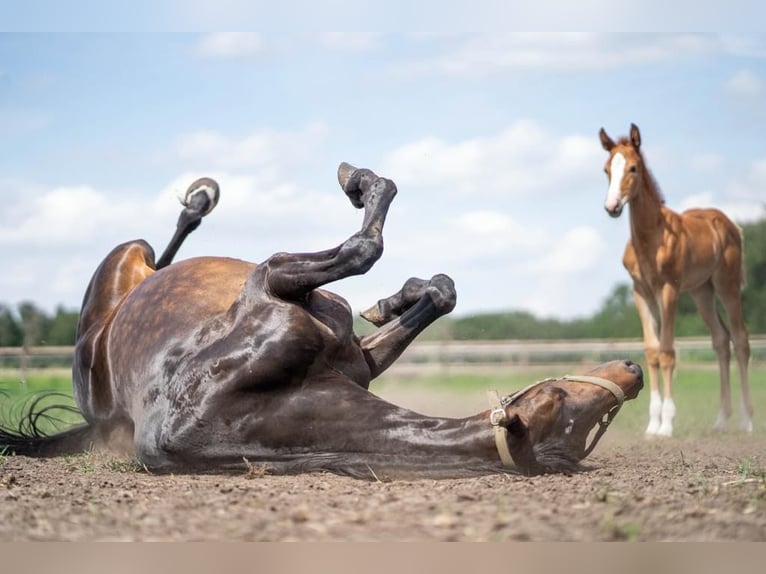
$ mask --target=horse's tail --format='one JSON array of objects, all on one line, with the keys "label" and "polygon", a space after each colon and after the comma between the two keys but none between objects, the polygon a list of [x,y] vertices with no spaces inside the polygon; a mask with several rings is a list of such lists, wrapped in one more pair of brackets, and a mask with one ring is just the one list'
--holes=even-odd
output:
[{"label": "horse's tail", "polygon": [[48,457],[70,455],[82,453],[88,450],[96,439],[96,431],[94,427],[88,424],[76,425],[59,432],[47,433],[40,428],[40,422],[45,421],[54,426],[61,423],[60,414],[66,412],[79,414],[78,410],[73,406],[61,404],[51,405],[42,405],[43,400],[55,395],[53,392],[33,399],[29,405],[23,407],[23,415],[15,428],[10,428],[4,424],[0,424],[0,454],[5,455],[13,454],[34,457]]},{"label": "horse's tail", "polygon": [[739,234],[740,242],[741,271],[740,286],[741,291],[744,291],[747,285],[746,268],[745,254],[744,247],[745,240],[744,231],[740,226],[737,226]]}]

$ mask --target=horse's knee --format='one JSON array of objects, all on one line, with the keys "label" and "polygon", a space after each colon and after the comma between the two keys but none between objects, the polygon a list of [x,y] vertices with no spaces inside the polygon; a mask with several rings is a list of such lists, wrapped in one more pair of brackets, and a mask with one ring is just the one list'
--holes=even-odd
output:
[{"label": "horse's knee", "polygon": [[659,349],[655,347],[645,347],[644,352],[645,352],[646,362],[649,367],[659,368],[660,364],[659,353]]},{"label": "horse's knee", "polygon": [[718,333],[712,337],[712,346],[718,356],[727,361],[730,357],[730,351],[731,339],[728,333],[724,329],[719,333]]},{"label": "horse's knee", "polygon": [[660,350],[658,354],[660,368],[665,369],[674,369],[676,362],[676,353],[674,349],[668,350]]}]

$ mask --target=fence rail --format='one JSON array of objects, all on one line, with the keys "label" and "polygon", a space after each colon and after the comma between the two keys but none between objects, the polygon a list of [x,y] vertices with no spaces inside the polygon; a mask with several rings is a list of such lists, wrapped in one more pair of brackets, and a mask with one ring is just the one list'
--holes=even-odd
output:
[{"label": "fence rail", "polygon": [[[619,357],[643,359],[643,344],[639,339],[577,339],[571,340],[430,341],[416,342],[409,346],[396,365],[463,365],[467,367],[487,365],[526,365],[605,360]],[[74,353],[74,346],[42,346],[38,347],[0,347],[0,364],[12,368],[15,362],[21,368],[37,368],[52,364],[60,366],[70,364]],[[680,361],[682,357],[692,357],[698,361],[715,362],[715,357],[708,337],[683,337],[676,339],[676,350]],[[766,360],[766,335],[755,335],[750,337],[750,342],[753,359],[760,362]]]}]

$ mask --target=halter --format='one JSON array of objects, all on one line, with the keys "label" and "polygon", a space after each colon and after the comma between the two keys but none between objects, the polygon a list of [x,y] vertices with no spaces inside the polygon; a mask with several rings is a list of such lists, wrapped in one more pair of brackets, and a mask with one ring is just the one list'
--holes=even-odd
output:
[{"label": "halter", "polygon": [[560,378],[549,378],[538,381],[510,395],[499,397],[497,391],[491,390],[486,391],[492,408],[490,412],[490,423],[493,429],[496,447],[504,466],[513,467],[514,463],[508,447],[507,430],[504,424],[508,422],[506,408],[514,403],[531,389],[548,382],[563,380],[593,384],[601,387],[612,393],[617,403],[609,409],[598,423],[599,427],[590,445],[586,449],[582,458],[587,457],[596,445],[620,409],[625,399],[624,393],[618,385],[611,381],[600,377],[585,375],[566,375]]}]

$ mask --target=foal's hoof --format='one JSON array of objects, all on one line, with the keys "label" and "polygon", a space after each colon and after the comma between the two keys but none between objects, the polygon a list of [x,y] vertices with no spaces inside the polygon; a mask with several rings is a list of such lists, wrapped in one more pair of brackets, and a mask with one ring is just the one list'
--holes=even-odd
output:
[{"label": "foal's hoof", "polygon": [[187,190],[182,203],[189,211],[201,217],[208,215],[216,206],[220,197],[220,189],[218,183],[211,178],[203,177],[192,183]]}]

